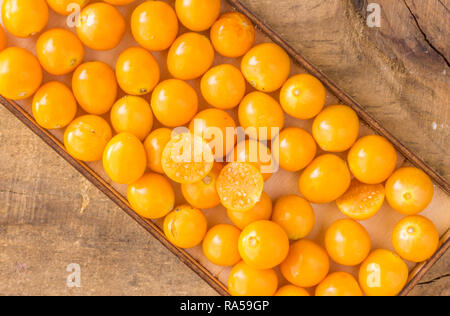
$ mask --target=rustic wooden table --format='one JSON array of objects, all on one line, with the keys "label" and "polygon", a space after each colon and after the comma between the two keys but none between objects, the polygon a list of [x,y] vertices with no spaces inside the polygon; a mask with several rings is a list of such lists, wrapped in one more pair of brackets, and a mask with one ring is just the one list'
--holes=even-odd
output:
[{"label": "rustic wooden table", "polygon": [[[150,236],[4,109],[0,106],[0,295],[78,295],[215,295],[214,291]],[[368,0],[241,0],[314,64],[365,106],[370,113],[444,177],[450,181],[449,123],[450,49],[449,33],[450,0],[372,0],[381,6],[381,27],[369,28],[366,24]],[[433,268],[413,291],[413,295],[450,295],[450,254],[446,254]],[[73,262],[81,266],[82,288],[68,288],[66,282],[67,266]]]}]

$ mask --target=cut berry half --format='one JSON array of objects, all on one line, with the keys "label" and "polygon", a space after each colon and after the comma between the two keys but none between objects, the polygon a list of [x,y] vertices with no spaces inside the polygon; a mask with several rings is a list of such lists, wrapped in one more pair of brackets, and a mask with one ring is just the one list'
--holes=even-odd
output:
[{"label": "cut berry half", "polygon": [[248,163],[238,162],[233,162],[223,168],[217,180],[217,189],[222,205],[229,210],[236,211],[247,211],[254,207],[261,197],[263,190],[264,182],[263,177],[260,171],[252,165]]},{"label": "cut berry half", "polygon": [[163,152],[161,163],[165,174],[172,180],[178,183],[187,184],[198,182],[208,175],[212,169],[214,164],[214,156],[210,147],[207,143],[203,141],[201,137],[195,136],[190,133],[183,133],[173,137],[166,146]]},{"label": "cut berry half", "polygon": [[343,214],[355,220],[366,220],[376,215],[384,203],[385,195],[385,190],[383,184],[370,185],[372,184],[364,184],[355,179],[353,179],[350,187],[346,193],[336,201],[338,207]]}]

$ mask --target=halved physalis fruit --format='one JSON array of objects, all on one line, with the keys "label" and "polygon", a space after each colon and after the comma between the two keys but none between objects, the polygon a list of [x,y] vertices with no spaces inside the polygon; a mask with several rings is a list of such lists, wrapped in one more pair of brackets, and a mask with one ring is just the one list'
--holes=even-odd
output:
[{"label": "halved physalis fruit", "polygon": [[229,210],[236,211],[247,211],[254,207],[261,197],[263,191],[264,181],[262,174],[258,169],[249,163],[239,162],[232,162],[223,168],[217,180],[217,189],[222,205]]},{"label": "halved physalis fruit", "polygon": [[214,156],[210,147],[202,138],[189,133],[182,133],[172,138],[166,146],[163,152],[161,164],[165,174],[173,181],[184,184],[194,183],[199,181],[209,174],[213,167],[214,163]]},{"label": "halved physalis fruit", "polygon": [[353,179],[350,187],[346,193],[336,201],[338,207],[343,214],[355,220],[366,220],[376,215],[384,203],[385,195],[385,187],[381,184],[364,184],[355,179]]}]

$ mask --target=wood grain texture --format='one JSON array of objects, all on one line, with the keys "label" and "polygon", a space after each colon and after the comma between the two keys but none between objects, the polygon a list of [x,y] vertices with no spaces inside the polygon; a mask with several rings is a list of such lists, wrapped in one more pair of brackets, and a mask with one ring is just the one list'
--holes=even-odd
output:
[{"label": "wood grain texture", "polygon": [[[166,295],[216,295],[215,291],[149,234],[142,229],[111,201],[26,128],[4,108],[0,107],[0,197],[0,295]],[[66,285],[66,266],[71,263],[79,263],[82,270],[82,289],[69,289]]]},{"label": "wood grain texture", "polygon": [[450,24],[449,0],[401,0],[397,1],[385,0],[372,1],[380,4],[382,9],[381,28],[369,28],[366,24],[368,0],[312,0],[308,1],[288,0],[277,1],[277,10],[268,9],[274,4],[273,0],[240,0],[277,32],[291,45],[353,97],[378,121],[396,137],[446,179],[450,180],[450,125],[450,90],[449,45]]},{"label": "wood grain texture", "polygon": [[[50,282],[45,283],[45,286],[41,286],[41,293],[56,291],[68,290],[64,286],[64,279],[67,274],[64,270],[65,264],[61,269],[64,273],[62,287],[55,287],[53,280],[60,280],[60,274],[55,275],[53,270],[55,265],[51,263],[51,260],[62,257],[63,260],[59,259],[53,262],[59,264],[63,261],[68,261],[67,256],[59,256],[62,252],[66,253],[68,251],[70,257],[77,251],[69,252],[73,248],[71,244],[66,244],[67,241],[72,241],[76,239],[75,235],[70,236],[66,241],[60,237],[68,234],[67,229],[54,230],[53,227],[57,225],[72,227],[87,233],[88,239],[91,234],[94,242],[89,245],[93,248],[102,250],[95,252],[88,252],[85,246],[82,250],[79,257],[81,261],[87,260],[88,264],[81,263],[83,267],[87,267],[88,280],[93,280],[87,285],[88,289],[82,288],[80,293],[87,294],[91,293],[96,294],[101,293],[112,294],[104,290],[108,289],[113,291],[121,290],[123,294],[129,291],[129,294],[136,294],[140,293],[147,294],[152,294],[152,289],[145,288],[148,284],[133,286],[137,283],[132,280],[128,283],[123,283],[123,277],[127,278],[127,266],[130,266],[125,260],[132,261],[131,266],[137,259],[139,262],[144,261],[144,267],[149,263],[145,259],[147,254],[145,246],[139,246],[134,249],[128,249],[130,244],[122,244],[114,246],[110,243],[103,242],[99,235],[95,234],[96,230],[92,233],[90,229],[83,228],[84,223],[77,221],[70,217],[65,213],[61,213],[61,209],[66,210],[72,209],[74,205],[64,204],[68,201],[59,203],[51,199],[61,197],[53,194],[54,187],[61,188],[61,179],[55,178],[50,178],[52,185],[46,184],[43,188],[39,187],[46,181],[38,180],[39,185],[28,187],[24,187],[26,191],[15,190],[13,194],[18,192],[27,198],[28,201],[32,200],[31,205],[34,210],[30,214],[28,210],[29,204],[21,205],[21,209],[13,212],[18,213],[23,213],[23,218],[27,219],[31,216],[30,224],[26,221],[17,225],[23,226],[16,230],[7,228],[7,233],[12,232],[12,235],[7,235],[1,240],[5,240],[5,246],[4,256],[0,258],[5,259],[8,264],[15,255],[18,249],[25,253],[24,258],[28,258],[34,263],[34,267],[40,267],[33,270],[28,268],[30,265],[23,261],[17,261],[13,266],[13,270],[17,273],[32,270],[30,276],[34,275],[34,283],[26,284],[21,284],[22,291],[31,287],[35,290],[40,288],[36,285],[43,281],[43,276],[50,276]],[[27,231],[34,228],[33,222],[36,218],[37,213],[39,218],[51,217],[52,212],[59,218],[53,222],[46,220],[43,225],[46,226],[42,229],[31,232]],[[109,213],[106,217],[104,209],[100,218],[103,215],[106,219],[106,228],[104,222],[97,223],[105,230],[112,227],[116,228],[117,225],[121,226],[123,222],[108,218],[116,215]],[[156,270],[150,272],[161,276],[156,282],[152,282],[152,279],[145,279],[144,284],[148,281],[152,283],[157,288],[161,286],[158,282],[164,283],[164,279],[171,277],[170,272],[177,273],[171,270],[168,275],[162,271],[158,270],[155,265]],[[37,170],[26,170],[19,165],[15,170],[13,178],[18,179],[23,175],[26,177],[28,173],[33,174]],[[47,206],[52,210],[49,212],[47,211],[43,214],[50,213],[42,217],[42,209],[36,209],[38,203],[53,203]],[[82,195],[80,211],[89,209],[84,206],[90,199],[89,194]],[[125,259],[122,261],[115,256],[108,257],[112,251],[117,251]],[[68,187],[73,192],[71,197],[73,200],[73,194],[79,192],[79,187],[76,185],[72,188],[73,182]],[[20,274],[11,274],[11,270],[6,270],[6,274],[12,279]],[[109,283],[106,279],[105,283],[103,278],[111,278],[113,274],[118,278],[113,278],[113,282]],[[41,194],[44,196],[48,196],[48,198],[36,201],[35,198]],[[141,245],[138,240],[131,238],[129,243]],[[52,161],[46,161],[47,164],[39,163],[39,168],[45,169],[48,163]],[[123,284],[123,289],[110,289],[118,284]],[[153,266],[152,261],[156,264],[161,264],[161,261],[152,259],[149,266]],[[6,218],[13,217],[9,215],[9,208],[6,212]],[[107,260],[99,262],[98,259],[99,257]],[[14,283],[5,286],[8,290]],[[106,235],[107,238],[114,239],[114,236]],[[137,274],[134,270],[130,270],[130,274]],[[3,275],[3,271],[0,271],[0,281]],[[165,294],[164,290],[162,290],[156,293]],[[285,1],[280,1],[280,6],[283,6]],[[58,208],[58,212],[54,212],[53,207]],[[160,252],[156,254],[160,260],[161,255]],[[87,225],[92,225],[92,218],[88,218],[91,222]],[[91,266],[96,266],[96,269],[90,270]],[[22,153],[26,147],[20,147]],[[14,226],[16,224],[8,224],[7,227]],[[113,265],[119,261],[122,265]],[[6,194],[10,194],[8,190],[4,190]],[[21,235],[25,235],[25,239],[21,239]],[[39,177],[45,173],[42,171],[39,175]],[[112,266],[111,271],[106,267]],[[119,228],[119,235],[123,232]],[[144,293],[147,289],[151,293]],[[1,266],[3,266],[3,261],[0,260]],[[46,172],[47,176],[53,174]],[[110,209],[114,209],[114,206],[110,206]],[[36,251],[36,248],[40,248],[40,251]],[[188,290],[193,286],[187,286]],[[69,180],[63,178],[64,182]],[[61,217],[65,218],[62,220],[58,219]],[[173,288],[175,283],[171,283]],[[190,291],[189,294],[195,294]],[[60,273],[59,269],[56,273]],[[9,293],[7,289],[5,293]],[[36,150],[36,147],[31,150]],[[8,184],[13,184],[13,181]],[[105,205],[107,200],[104,200]],[[77,211],[77,206],[74,210]],[[144,256],[141,255],[144,251]],[[0,294],[2,292],[0,287]],[[16,201],[12,201],[14,204]],[[49,224],[51,227],[49,230]],[[36,239],[38,242],[34,242]],[[44,267],[50,267],[47,269]],[[6,242],[13,241],[10,243]]]},{"label": "wood grain texture", "polygon": [[[0,107],[0,201],[0,295],[206,295],[216,295],[215,291],[133,221],[109,199],[70,166],[4,108]],[[448,276],[450,253],[447,253],[425,276],[419,285],[410,294],[417,295],[449,295],[450,283]],[[69,289],[66,285],[66,266],[71,263],[79,263],[82,270],[82,288]]]},{"label": "wood grain texture", "polygon": [[[119,208],[45,145],[38,137],[33,134],[5,109],[0,106],[0,213],[0,295],[202,295],[216,295],[214,291],[167,250],[129,218]],[[450,295],[450,278],[446,277],[450,263],[450,253],[447,253],[427,274],[421,283],[410,293],[414,295]],[[66,287],[66,266],[71,263],[79,263],[82,269],[82,289],[70,289]]]}]

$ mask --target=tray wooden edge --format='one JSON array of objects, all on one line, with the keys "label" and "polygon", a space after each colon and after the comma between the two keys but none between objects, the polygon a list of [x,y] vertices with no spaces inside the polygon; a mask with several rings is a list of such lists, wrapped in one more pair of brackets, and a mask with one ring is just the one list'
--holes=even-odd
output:
[{"label": "tray wooden edge", "polygon": [[35,121],[32,116],[25,111],[22,107],[15,102],[6,99],[0,95],[0,103],[33,132],[39,137],[59,155],[86,178],[126,213],[177,257],[180,260],[198,275],[207,283],[219,294],[223,296],[229,296],[228,290],[222,283],[197,261],[184,250],[173,245],[168,241],[159,227],[149,220],[141,217],[135,212],[132,209],[128,202],[109,184],[84,163],[75,159],[68,154],[59,140],[46,130],[40,127]]},{"label": "tray wooden edge", "polygon": [[399,295],[402,296],[407,296],[412,290],[415,286],[419,284],[420,281],[423,277],[438,260],[447,252],[450,247],[450,228],[444,235],[441,239],[441,246],[437,252],[427,261],[419,264],[411,271],[409,280],[407,284]]},{"label": "tray wooden edge", "polygon": [[[39,126],[32,117],[15,102],[6,99],[0,95],[0,103],[51,148],[109,198],[129,216],[148,232],[200,277],[220,295],[225,296],[230,296],[226,287],[214,276],[197,261],[193,258],[185,251],[172,245],[166,238],[161,230],[152,222],[141,217],[133,211],[126,200],[110,185],[101,178],[91,169],[85,164],[75,159],[68,154],[61,143],[51,134]],[[427,261],[418,265],[412,270],[408,283],[399,295],[406,296],[420,281],[425,274],[446,252],[450,247],[450,229],[441,238],[441,246],[437,252]]]},{"label": "tray wooden edge", "polygon": [[[226,287],[197,261],[185,251],[172,245],[165,237],[162,231],[152,222],[137,215],[122,196],[110,185],[85,164],[75,159],[68,154],[61,143],[50,133],[38,125],[33,118],[15,102],[0,96],[0,103],[66,161],[79,172],[141,226],[214,289],[219,295],[226,296],[230,295]],[[238,11],[245,15],[263,32],[274,42],[284,48],[295,62],[320,79],[331,92],[342,102],[352,107],[365,122],[378,133],[388,138],[401,153],[412,163],[426,172],[446,193],[450,195],[450,187],[448,182],[420,158],[413,153],[388,131],[382,126],[355,100],[341,89],[323,73],[302,56],[289,44],[282,39],[275,31],[265,24],[244,5],[238,0],[226,0]],[[441,239],[442,246],[429,260],[416,266],[413,270],[408,283],[399,295],[406,296],[419,282],[424,275],[450,247],[450,235],[448,231]]]},{"label": "tray wooden edge", "polygon": [[448,194],[450,194],[450,186],[449,182],[409,149],[399,140],[367,112],[364,109],[362,105],[340,88],[322,72],[299,53],[288,43],[284,40],[269,26],[265,24],[260,18],[253,14],[249,8],[242,4],[240,0],[227,0],[232,6],[245,15],[254,23],[254,25],[267,35],[270,39],[285,49],[294,61],[315,76],[319,78],[330,91],[342,102],[347,105],[352,107],[363,120],[377,133],[389,139],[400,152],[412,163],[419,168],[423,170]]},{"label": "tray wooden edge", "polygon": [[[304,68],[309,72],[321,80],[324,84],[340,101],[354,109],[362,120],[366,122],[375,132],[389,139],[399,152],[403,154],[405,158],[419,168],[425,171],[446,194],[450,194],[450,186],[447,180],[439,174],[419,157],[405,146],[404,144],[385,128],[365,110],[362,105],[340,88],[322,72],[294,49],[291,45],[281,38],[271,27],[267,25],[239,0],[227,0],[234,8],[248,17],[254,24],[258,28],[263,32],[274,42],[284,48],[295,62]],[[417,265],[412,271],[408,283],[399,295],[405,296],[418,284],[420,280],[425,274],[442,256],[450,248],[450,236],[448,232],[441,237],[441,248],[427,261]]]}]

